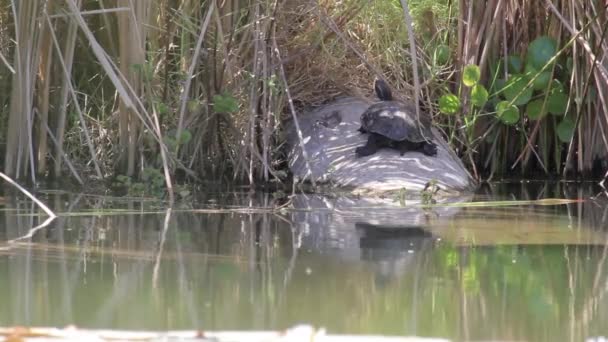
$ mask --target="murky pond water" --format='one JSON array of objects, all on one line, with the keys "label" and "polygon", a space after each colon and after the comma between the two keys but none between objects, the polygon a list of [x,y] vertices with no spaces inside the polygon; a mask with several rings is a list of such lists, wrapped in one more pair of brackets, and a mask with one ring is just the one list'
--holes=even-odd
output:
[{"label": "murky pond water", "polygon": [[[369,200],[299,195],[293,199],[294,210],[270,211],[275,204],[271,194],[204,194],[196,204],[165,210],[156,201],[108,200],[100,197],[63,193],[38,194],[61,216],[34,234],[32,239],[9,243],[43,221],[39,208],[23,197],[6,197],[0,213],[0,325],[62,326],[70,324],[91,328],[135,329],[194,329],[220,330],[283,329],[303,322],[327,328],[328,332],[445,337],[460,340],[561,340],[580,341],[591,336],[608,335],[608,264],[607,199],[550,206],[528,204],[498,207],[443,207],[428,209],[401,207],[396,199]],[[474,197],[475,201],[553,198],[587,198],[597,190],[592,185],[535,183],[487,186]]]}]

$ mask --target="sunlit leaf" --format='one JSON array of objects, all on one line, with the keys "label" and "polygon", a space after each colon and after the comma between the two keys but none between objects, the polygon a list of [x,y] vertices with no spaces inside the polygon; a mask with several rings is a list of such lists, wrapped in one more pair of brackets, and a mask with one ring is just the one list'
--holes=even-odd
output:
[{"label": "sunlit leaf", "polygon": [[483,107],[487,101],[489,96],[488,92],[484,86],[480,84],[476,84],[472,89],[471,94],[471,100],[472,104],[478,107]]},{"label": "sunlit leaf", "polygon": [[470,65],[465,66],[463,72],[462,81],[466,86],[471,87],[478,83],[481,75],[480,70],[478,66],[473,64],[468,64]]},{"label": "sunlit leaf", "polygon": [[442,113],[447,114],[453,114],[459,111],[461,104],[461,103],[459,99],[456,95],[452,94],[447,94],[442,96],[439,100],[439,109]]}]

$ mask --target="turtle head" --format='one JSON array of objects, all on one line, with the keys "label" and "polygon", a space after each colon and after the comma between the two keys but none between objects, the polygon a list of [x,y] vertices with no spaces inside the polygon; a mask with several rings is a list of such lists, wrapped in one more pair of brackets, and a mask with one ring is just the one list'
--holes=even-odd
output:
[{"label": "turtle head", "polygon": [[376,93],[379,99],[383,101],[392,101],[392,93],[390,88],[386,82],[383,79],[379,78],[375,80],[374,87]]}]

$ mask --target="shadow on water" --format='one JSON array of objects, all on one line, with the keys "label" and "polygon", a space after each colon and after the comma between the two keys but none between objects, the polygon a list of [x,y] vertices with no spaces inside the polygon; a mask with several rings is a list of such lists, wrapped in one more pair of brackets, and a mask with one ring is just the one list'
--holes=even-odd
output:
[{"label": "shadow on water", "polygon": [[[452,338],[460,340],[582,340],[590,336],[606,335],[608,316],[607,241],[607,199],[557,206],[525,205],[495,208],[440,207],[431,209],[401,205],[396,199],[357,199],[334,196],[298,195],[293,200],[294,209],[281,211],[237,210],[231,212],[191,211],[186,208],[162,209],[155,201],[114,200],[66,193],[49,193],[43,198],[60,216],[50,226],[35,233],[31,242],[7,244],[41,222],[38,208],[22,197],[8,197],[1,214],[0,242],[0,325],[62,326],[73,323],[81,327],[127,329],[282,329],[302,322],[326,327],[330,333],[401,334]],[[561,198],[588,198],[596,189],[590,185],[572,184],[496,184],[481,189],[474,200]],[[276,205],[272,195],[232,193],[203,196],[192,208],[270,208]]]}]

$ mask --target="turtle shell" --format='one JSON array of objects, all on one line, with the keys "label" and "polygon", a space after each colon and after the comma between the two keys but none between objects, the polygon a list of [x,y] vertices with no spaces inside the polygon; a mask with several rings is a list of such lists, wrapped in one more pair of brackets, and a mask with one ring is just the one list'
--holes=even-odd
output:
[{"label": "turtle shell", "polygon": [[395,141],[400,141],[421,142],[431,140],[433,136],[431,130],[431,119],[426,113],[420,112],[420,120],[416,120],[415,108],[411,105],[395,101],[383,101],[371,105],[361,116],[361,129],[366,132],[375,133],[386,137]]}]

